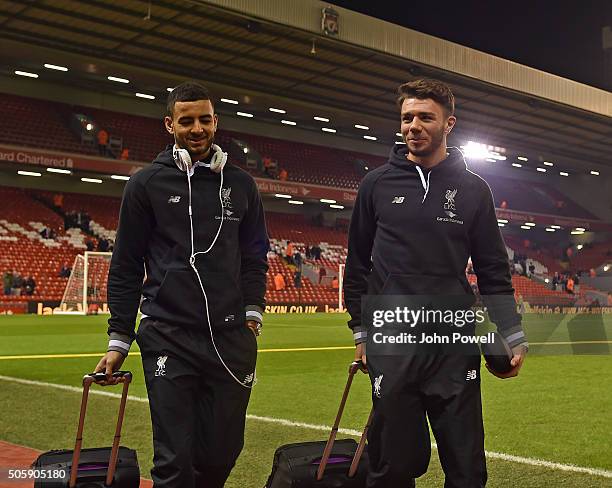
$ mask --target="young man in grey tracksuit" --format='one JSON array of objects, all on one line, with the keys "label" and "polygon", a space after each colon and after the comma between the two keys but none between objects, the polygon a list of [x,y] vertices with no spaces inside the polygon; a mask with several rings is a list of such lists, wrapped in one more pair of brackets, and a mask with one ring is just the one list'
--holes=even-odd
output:
[{"label": "young man in grey tracksuit", "polygon": [[455,124],[453,95],[447,86],[435,80],[417,80],[400,86],[398,103],[401,109],[401,131],[405,144],[393,147],[388,163],[369,173],[361,183],[350,224],[348,254],[344,282],[345,299],[356,344],[356,357],[366,363],[373,385],[374,417],[368,438],[371,467],[367,487],[372,488],[399,488],[415,486],[415,479],[426,472],[431,454],[428,420],[437,442],[441,463],[446,476],[445,488],[484,488],[487,479],[480,391],[480,357],[476,345],[472,354],[446,354],[366,355],[369,325],[361,320],[362,295],[471,295],[472,291],[465,274],[468,257],[472,259],[480,290],[492,320],[513,351],[512,371],[499,377],[517,376],[528,347],[516,307],[506,249],[498,227],[492,195],[486,182],[467,168],[461,152],[456,148],[446,146],[446,137]]}]

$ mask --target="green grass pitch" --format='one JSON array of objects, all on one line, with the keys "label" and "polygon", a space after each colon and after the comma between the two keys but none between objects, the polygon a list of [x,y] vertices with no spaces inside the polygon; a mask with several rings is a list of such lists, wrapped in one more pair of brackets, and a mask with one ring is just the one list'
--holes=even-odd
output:
[{"label": "green grass pitch", "polygon": [[[579,349],[563,343],[575,340],[575,324],[550,316],[531,316],[528,330],[534,328],[530,340],[553,340],[559,344],[553,355],[545,354],[547,346],[537,346],[538,354],[530,354],[519,377],[511,380],[498,380],[482,368],[482,386],[487,450],[524,457],[612,472],[612,358],[609,354],[609,344],[582,345]],[[344,314],[286,315],[269,314],[259,343],[258,382],[253,391],[248,413],[252,415],[318,425],[332,425],[353,352],[349,349],[294,351],[265,351],[269,349],[351,346],[351,339]],[[106,319],[102,316],[14,316],[0,318],[0,376],[79,387],[82,376],[93,369],[106,345]],[[80,395],[76,392],[0,379],[0,439],[42,450],[73,447]],[[284,443],[324,439],[327,433],[308,428],[291,426],[250,418],[247,423],[245,448],[227,484],[230,488],[262,488],[269,472],[275,448]],[[568,471],[496,458],[488,460],[490,487],[612,487],[612,477]],[[147,403],[128,402],[122,444],[137,449],[143,476],[148,477],[152,462],[151,430]],[[116,399],[92,395],[85,430],[85,446],[109,445],[112,439],[113,421],[118,403]],[[360,374],[355,381],[341,427],[360,430],[370,407],[370,387],[366,377]],[[130,395],[146,398],[139,355],[129,356],[125,364],[135,375]],[[443,474],[434,450],[429,472],[417,481],[418,487],[439,487],[443,485]],[[95,356],[55,358],[18,358],[9,356],[56,355],[91,354]],[[609,316],[592,326],[610,333],[612,328]],[[583,354],[565,354],[573,349]]]}]

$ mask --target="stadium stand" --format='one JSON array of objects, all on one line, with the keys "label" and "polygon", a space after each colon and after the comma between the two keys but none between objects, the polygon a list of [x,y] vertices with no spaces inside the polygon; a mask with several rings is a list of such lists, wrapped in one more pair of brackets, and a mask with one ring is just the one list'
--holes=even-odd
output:
[{"label": "stadium stand", "polygon": [[486,179],[494,195],[496,207],[500,208],[505,200],[508,210],[529,211],[547,214],[568,216],[579,218],[598,219],[594,215],[578,205],[569,198],[548,185],[511,178],[492,175],[488,175]]},{"label": "stadium stand", "polygon": [[[22,302],[31,299],[60,300],[67,280],[56,275],[64,262],[71,265],[76,255],[86,249],[86,239],[96,248],[100,237],[114,242],[120,203],[120,198],[65,193],[61,209],[53,205],[54,192],[0,187],[0,196],[7,202],[0,225],[0,250],[3,256],[0,272],[14,269],[25,277],[32,275],[37,284],[34,296],[3,296],[3,300]],[[113,137],[119,138],[123,147],[129,147],[130,159],[149,162],[164,145],[172,141],[159,119],[12,95],[0,94],[0,102],[13,116],[0,119],[0,143],[78,153],[99,155],[95,144],[82,141],[70,127],[70,118],[78,113],[93,121],[96,128],[103,128]],[[314,224],[302,215],[267,212],[267,224],[273,247],[281,251],[271,255],[268,277],[268,299],[271,303],[294,302],[298,299],[304,303],[337,303],[337,291],[330,288],[330,281],[346,258],[347,222],[342,231]],[[233,141],[240,140],[261,156],[274,160],[277,165],[287,170],[288,180],[341,188],[356,189],[364,173],[363,166],[375,167],[384,163],[385,158],[331,148],[223,130],[219,130],[216,140],[238,158],[244,154]],[[504,200],[508,209],[593,219],[593,215],[550,186],[497,175],[487,176],[498,208]],[[612,242],[587,246],[568,261],[562,261],[560,249],[543,246],[525,247],[522,239],[512,235],[505,235],[511,260],[515,251],[533,261],[539,276],[551,275],[555,272],[586,270],[597,267],[612,257]],[[296,250],[305,256],[305,247],[317,243],[323,252],[320,260],[305,259],[300,289],[295,287],[293,278],[296,268],[282,258],[284,247],[288,239],[293,242]],[[517,293],[543,303],[569,299],[564,292],[555,292],[525,277],[514,277]],[[64,231],[64,217],[72,212],[85,212],[90,220],[88,229],[72,228]],[[274,291],[273,278],[277,273],[283,274],[287,287],[281,291]],[[55,230],[56,239],[45,239],[39,234],[44,227]],[[327,277],[320,285],[315,272],[322,266],[327,270]],[[255,176],[262,176],[261,169],[248,168]]]},{"label": "stadium stand", "polygon": [[[33,296],[2,296],[2,302],[37,300],[61,300],[67,279],[58,276],[58,272],[64,263],[71,265],[76,255],[84,249],[84,235],[79,229],[71,229],[67,232],[63,232],[63,221],[58,215],[30,196],[25,190],[0,186],[0,197],[4,203],[3,217],[0,221],[0,272],[16,271],[23,277],[32,276],[37,284]],[[38,231],[44,226],[54,230],[57,234],[56,239],[44,239]]]},{"label": "stadium stand", "polygon": [[0,117],[0,142],[8,144],[78,153],[91,154],[97,153],[92,146],[82,145],[78,137],[69,129],[68,121],[71,110],[69,106],[65,104],[5,94],[0,93],[0,103],[5,113],[10,114],[10,117]]},{"label": "stadium stand", "polygon": [[[0,121],[0,142],[11,144],[88,154],[98,154],[97,148],[90,144],[82,143],[69,127],[69,120],[72,114],[81,113],[94,121],[96,128],[104,128],[110,135],[120,138],[124,147],[129,147],[130,159],[150,162],[164,146],[172,141],[159,119],[121,113],[88,107],[76,106],[12,95],[0,94],[0,102],[14,114],[13,119],[5,118]],[[357,189],[360,181],[365,173],[362,168],[366,163],[370,169],[385,163],[387,158],[372,155],[236,132],[220,129],[217,133],[217,141],[233,155],[238,155],[232,145],[232,139],[242,140],[262,156],[272,158],[279,166],[287,170],[289,181],[352,189]],[[592,214],[547,184],[523,181],[518,179],[491,175],[486,178],[492,189],[498,208],[504,200],[510,209],[581,218],[596,219]],[[262,177],[261,172],[251,169],[252,173]]]},{"label": "stadium stand", "polygon": [[[68,278],[59,277],[58,272],[63,264],[72,265],[76,255],[84,251],[86,239],[93,239],[94,245],[100,237],[114,239],[121,199],[112,197],[64,193],[62,210],[52,207],[54,192],[4,187],[0,187],[0,196],[6,204],[0,224],[0,250],[2,254],[0,272],[16,271],[24,277],[32,275],[37,285],[33,296],[1,296],[0,311],[9,303],[13,308],[16,302],[24,304],[29,300],[61,300]],[[315,225],[303,215],[268,212],[266,216],[269,233],[271,237],[270,268],[267,278],[267,299],[270,304],[281,303],[325,304],[337,305],[338,291],[330,286],[332,278],[338,274],[339,265],[346,260],[347,232]],[[571,304],[580,296],[572,297],[563,291],[554,291],[546,284],[518,275],[512,277],[516,293],[529,303],[538,305]],[[515,252],[527,256],[536,267],[535,274],[540,278],[564,270],[559,260],[553,259],[554,250],[546,247],[526,248],[520,238],[508,234],[505,238],[511,261]],[[604,242],[586,248],[572,260],[572,268],[586,270],[600,265],[610,258],[612,242]],[[85,211],[90,215],[90,234],[78,228],[64,229],[63,213]],[[287,241],[292,241],[295,250],[303,256],[301,287],[295,287],[294,278],[296,267],[283,258]],[[91,284],[102,297],[105,293],[105,280],[107,268],[93,274],[98,278]],[[322,250],[321,260],[307,259],[305,248],[317,244]],[[284,277],[285,289],[277,291],[274,287],[274,276],[279,273]],[[45,227],[51,229],[57,234],[55,239],[44,239],[39,232]],[[319,284],[318,271],[322,266],[327,270],[325,278]],[[581,297],[589,288],[584,285],[579,292]],[[476,282],[476,275],[468,275],[471,284]],[[98,266],[108,266],[101,261]]]}]

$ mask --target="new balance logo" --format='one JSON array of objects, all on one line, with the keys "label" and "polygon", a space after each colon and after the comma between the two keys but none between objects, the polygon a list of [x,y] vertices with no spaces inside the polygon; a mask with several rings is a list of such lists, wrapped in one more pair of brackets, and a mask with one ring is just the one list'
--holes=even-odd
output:
[{"label": "new balance logo", "polygon": [[466,377],[466,381],[475,380],[477,377],[477,372],[474,368],[473,370],[468,370]]},{"label": "new balance logo", "polygon": [[168,356],[159,356],[157,360],[157,369],[155,372],[155,376],[157,377],[166,375],[165,364],[168,358]]},{"label": "new balance logo", "polygon": [[181,198],[181,196],[170,196],[169,200],[168,198],[168,203],[179,203]]},{"label": "new balance logo", "polygon": [[381,383],[383,378],[383,374],[382,374],[374,379],[374,395],[378,398],[382,397],[381,396]]},{"label": "new balance logo", "polygon": [[403,196],[395,196],[392,201],[392,204],[402,204],[404,201],[405,197]]}]

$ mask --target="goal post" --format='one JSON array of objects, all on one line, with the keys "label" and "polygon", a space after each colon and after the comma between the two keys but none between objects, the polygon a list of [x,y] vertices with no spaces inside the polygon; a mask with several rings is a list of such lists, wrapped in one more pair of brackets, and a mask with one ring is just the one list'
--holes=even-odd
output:
[{"label": "goal post", "polygon": [[98,252],[88,251],[81,255],[76,255],[71,273],[60,304],[59,313],[71,314],[108,313],[107,298],[107,278],[112,252]]},{"label": "goal post", "polygon": [[343,295],[343,284],[345,264],[341,263],[339,264],[338,279],[338,308],[339,312],[344,310]]}]

